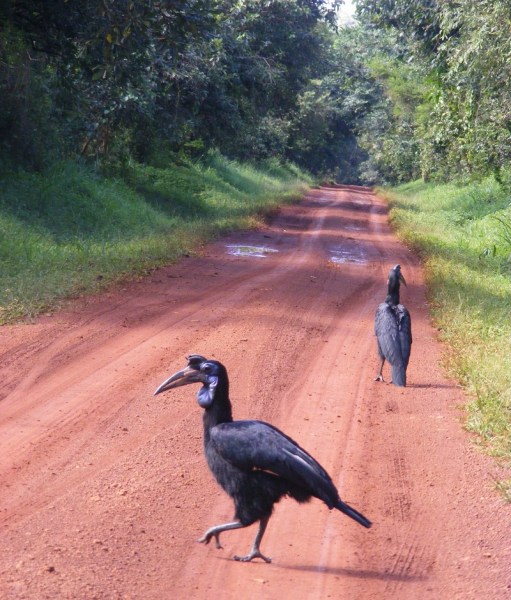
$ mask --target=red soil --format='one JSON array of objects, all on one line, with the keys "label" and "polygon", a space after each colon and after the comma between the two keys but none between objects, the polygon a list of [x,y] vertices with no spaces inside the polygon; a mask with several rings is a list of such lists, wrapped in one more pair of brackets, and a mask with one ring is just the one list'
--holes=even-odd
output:
[{"label": "red soil", "polygon": [[[0,598],[5,599],[193,599],[394,599],[470,600],[511,598],[511,511],[495,490],[495,480],[502,476],[493,461],[479,452],[462,426],[464,393],[443,374],[440,364],[442,349],[430,320],[421,264],[389,231],[385,204],[365,188],[345,187],[316,189],[299,204],[283,208],[265,229],[233,235],[205,248],[202,257],[187,258],[144,279],[98,297],[77,300],[62,311],[29,324],[1,327],[0,450]],[[248,552],[256,528],[223,533],[224,551],[194,543],[206,528],[232,518],[232,503],[211,477],[203,457],[201,412],[192,385],[152,398],[152,392],[163,379],[186,364],[185,355],[196,352],[223,362],[229,370],[234,417],[268,420],[299,442],[329,471],[343,498],[375,522],[370,531],[316,500],[303,507],[288,499],[277,505],[260,549],[273,558],[272,564],[234,562],[231,556]],[[399,262],[408,284],[400,296],[412,315],[414,339],[406,389],[373,382],[378,366],[373,326],[375,307],[385,298],[387,270]],[[226,244],[269,247],[279,251],[260,258],[228,255]]]}]

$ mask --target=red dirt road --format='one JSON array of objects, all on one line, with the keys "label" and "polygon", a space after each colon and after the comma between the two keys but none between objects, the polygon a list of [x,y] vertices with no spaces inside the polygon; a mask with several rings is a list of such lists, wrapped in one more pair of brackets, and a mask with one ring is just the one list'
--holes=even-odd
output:
[{"label": "red dirt road", "polygon": [[[0,599],[62,599],[201,600],[205,598],[237,599],[484,600],[511,598],[511,509],[495,491],[495,480],[503,476],[491,460],[478,452],[462,426],[462,391],[443,376],[440,365],[441,348],[428,316],[422,269],[417,259],[390,234],[385,204],[364,188],[317,189],[298,205],[283,208],[265,229],[231,236],[206,248],[200,258],[187,258],[121,290],[72,303],[66,310],[28,325],[1,328],[0,449]],[[258,418],[275,424],[313,454],[330,473],[343,498],[375,522],[370,531],[316,500],[303,507],[288,499],[277,505],[261,549],[274,563],[236,563],[231,556],[248,551],[257,527],[223,534],[224,551],[195,543],[206,528],[232,518],[232,502],[215,484],[203,458],[201,410],[195,402],[195,385],[151,397],[160,381],[185,365],[185,354],[199,353],[222,361],[228,367],[235,418]],[[402,289],[402,301],[411,311],[414,336],[407,389],[373,382],[378,365],[372,322],[377,304],[385,298],[387,270],[399,262],[409,287]],[[226,243],[277,249],[263,258],[227,254]]]}]

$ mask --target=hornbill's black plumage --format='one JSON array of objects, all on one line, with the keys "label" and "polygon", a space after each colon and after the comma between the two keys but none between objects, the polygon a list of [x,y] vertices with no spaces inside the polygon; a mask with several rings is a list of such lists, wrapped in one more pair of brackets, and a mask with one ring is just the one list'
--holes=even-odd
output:
[{"label": "hornbill's black plumage", "polygon": [[246,527],[259,521],[259,528],[250,552],[247,556],[234,558],[241,561],[249,561],[257,557],[267,562],[271,560],[261,553],[259,547],[275,503],[287,495],[302,503],[314,497],[321,499],[330,509],[336,508],[366,527],[370,527],[372,522],[342,501],[330,477],[318,462],[289,437],[271,425],[260,421],[250,420],[233,421],[229,392],[229,383],[226,368],[220,363],[195,354],[188,358],[188,366],[170,377],[158,387],[154,395],[185,384],[200,382],[202,386],[197,395],[198,404],[204,409],[204,445],[207,462],[218,483],[232,497],[235,507],[234,521],[209,528],[198,541],[207,544],[214,536],[217,548],[221,548],[219,536],[224,531]]},{"label": "hornbill's black plumage", "polygon": [[411,325],[411,320],[409,312],[400,302],[400,281],[406,286],[406,282],[401,272],[401,268],[398,263],[390,270],[388,280],[388,294],[385,300],[377,308],[375,318],[375,333],[377,337],[378,351],[381,361],[380,369],[375,381],[383,381],[382,369],[386,359],[392,367],[392,382],[397,386],[406,386],[406,372],[410,356],[412,340]]}]

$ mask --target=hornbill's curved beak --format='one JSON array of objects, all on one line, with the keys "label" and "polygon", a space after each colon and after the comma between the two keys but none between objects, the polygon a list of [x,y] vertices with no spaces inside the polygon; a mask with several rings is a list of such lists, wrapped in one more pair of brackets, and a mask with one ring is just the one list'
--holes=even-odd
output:
[{"label": "hornbill's curved beak", "polygon": [[187,366],[186,368],[175,373],[161,384],[156,390],[153,395],[155,395],[174,388],[193,383],[201,382],[205,382],[206,378],[205,374],[193,367]]},{"label": "hornbill's curved beak", "polygon": [[404,277],[401,273],[400,271],[399,273],[399,279],[407,288],[407,284],[406,281]]}]

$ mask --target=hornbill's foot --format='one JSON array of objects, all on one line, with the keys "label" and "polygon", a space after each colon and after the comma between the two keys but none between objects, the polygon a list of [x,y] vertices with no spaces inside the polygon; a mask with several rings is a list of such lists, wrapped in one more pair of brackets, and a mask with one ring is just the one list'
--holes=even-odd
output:
[{"label": "hornbill's foot", "polygon": [[197,542],[206,544],[207,545],[210,541],[213,536],[215,539],[215,544],[217,549],[223,549],[223,546],[221,545],[219,537],[220,533],[212,532],[208,530],[205,533],[202,537],[197,540]]},{"label": "hornbill's foot", "polygon": [[271,563],[272,559],[263,555],[259,550],[252,550],[248,555],[244,556],[234,556],[234,560],[242,562],[249,562],[253,560],[255,558],[260,558],[267,563]]},{"label": "hornbill's foot", "polygon": [[215,526],[209,529],[204,533],[202,537],[197,540],[198,542],[208,544],[213,536],[215,539],[217,549],[223,549],[219,539],[220,534],[225,531],[242,528],[245,526],[238,521],[233,522],[227,523]]},{"label": "hornbill's foot", "polygon": [[377,375],[374,379],[374,381],[378,381],[385,382],[383,377],[382,374]]}]

